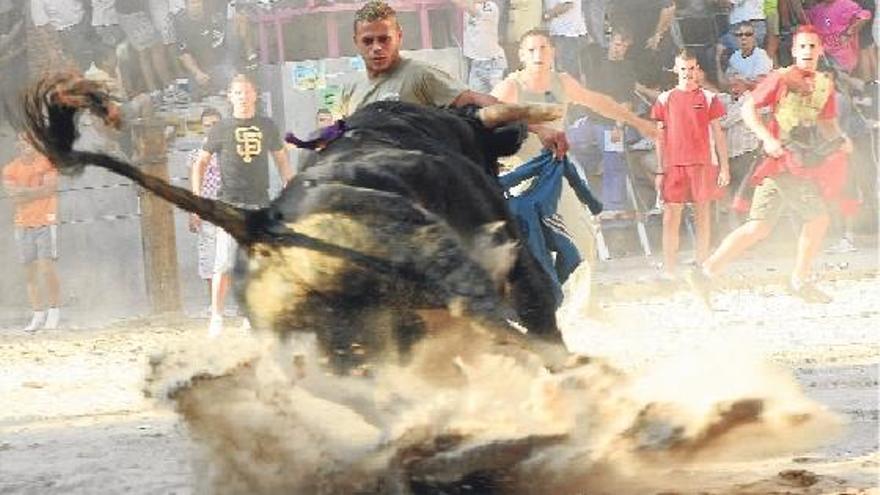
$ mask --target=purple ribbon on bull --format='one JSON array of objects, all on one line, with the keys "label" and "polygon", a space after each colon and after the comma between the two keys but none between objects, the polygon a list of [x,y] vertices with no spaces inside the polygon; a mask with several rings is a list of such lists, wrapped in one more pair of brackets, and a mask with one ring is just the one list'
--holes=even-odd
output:
[{"label": "purple ribbon on bull", "polygon": [[299,148],[311,150],[321,150],[331,142],[342,136],[348,129],[344,120],[337,120],[334,124],[320,129],[317,137],[309,140],[304,141],[298,138],[291,132],[285,133],[285,142],[292,144]]}]

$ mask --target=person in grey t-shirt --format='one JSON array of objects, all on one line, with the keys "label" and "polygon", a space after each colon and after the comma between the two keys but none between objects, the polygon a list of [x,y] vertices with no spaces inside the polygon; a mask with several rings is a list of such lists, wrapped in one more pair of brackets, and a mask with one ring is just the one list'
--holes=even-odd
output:
[{"label": "person in grey t-shirt", "polygon": [[[367,78],[345,89],[342,96],[344,115],[350,115],[368,103],[385,100],[395,100],[440,107],[448,106],[459,107],[471,104],[485,106],[498,103],[497,99],[490,95],[473,91],[441,70],[424,63],[400,56],[403,35],[395,10],[382,0],[370,0],[355,13],[353,41],[366,66]],[[542,124],[529,124],[529,131],[536,134],[543,145],[559,157],[563,156],[569,147],[564,132]]]}]

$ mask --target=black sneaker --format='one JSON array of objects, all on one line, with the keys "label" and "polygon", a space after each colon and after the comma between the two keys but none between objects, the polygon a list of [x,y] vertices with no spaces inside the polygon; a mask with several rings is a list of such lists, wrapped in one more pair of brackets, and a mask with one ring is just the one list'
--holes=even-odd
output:
[{"label": "black sneaker", "polygon": [[701,266],[697,265],[686,271],[685,276],[685,280],[692,290],[706,307],[711,310],[711,280],[703,271]]},{"label": "black sneaker", "polygon": [[797,287],[789,281],[788,288],[790,294],[799,298],[808,303],[815,304],[826,304],[832,302],[833,298],[816,287],[814,284],[805,282],[801,284]]}]

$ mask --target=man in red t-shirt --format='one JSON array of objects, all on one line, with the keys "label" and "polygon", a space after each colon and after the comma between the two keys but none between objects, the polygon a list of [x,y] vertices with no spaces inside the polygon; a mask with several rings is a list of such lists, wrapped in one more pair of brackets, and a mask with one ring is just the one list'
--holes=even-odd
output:
[{"label": "man in red t-shirt", "polygon": [[676,57],[674,69],[678,76],[677,87],[660,94],[652,109],[652,116],[658,123],[662,137],[657,146],[658,160],[662,165],[662,171],[658,176],[658,186],[664,203],[663,222],[663,246],[665,276],[675,278],[681,218],[684,203],[690,202],[694,205],[696,229],[696,258],[699,263],[705,260],[709,253],[711,230],[711,220],[710,213],[711,201],[719,199],[723,196],[723,189],[729,182],[729,168],[726,141],[719,120],[725,113],[725,108],[715,93],[701,88],[699,79],[700,71],[696,56],[684,50]]},{"label": "man in red t-shirt", "polygon": [[[743,121],[762,142],[767,157],[757,167],[750,180],[756,187],[749,212],[749,220],[726,237],[718,248],[702,265],[688,274],[688,280],[708,304],[710,278],[721,272],[726,265],[756,243],[768,236],[784,207],[792,208],[804,221],[797,245],[794,269],[788,284],[790,292],[808,302],[830,303],[831,298],[813,285],[809,278],[812,263],[822,244],[829,222],[829,216],[826,201],[839,199],[846,178],[847,156],[852,151],[852,143],[839,129],[832,79],[828,75],[816,71],[818,61],[823,52],[820,37],[812,26],[801,26],[794,37],[792,50],[795,66],[773,71],[747,96],[742,108]],[[814,129],[828,143],[840,142],[839,149],[833,149],[813,166],[806,166],[793,143],[801,134],[811,134]],[[756,110],[768,106],[773,108],[772,119],[765,125]]]},{"label": "man in red t-shirt", "polygon": [[[2,173],[3,185],[15,205],[15,237],[21,262],[25,265],[27,273],[27,292],[33,311],[32,319],[24,330],[29,332],[42,328],[52,329],[57,327],[59,320],[59,282],[56,269],[57,249],[57,171],[48,159],[34,150],[21,134],[18,142],[21,153],[18,157],[4,167]],[[44,286],[44,291],[39,290],[41,281]]]}]

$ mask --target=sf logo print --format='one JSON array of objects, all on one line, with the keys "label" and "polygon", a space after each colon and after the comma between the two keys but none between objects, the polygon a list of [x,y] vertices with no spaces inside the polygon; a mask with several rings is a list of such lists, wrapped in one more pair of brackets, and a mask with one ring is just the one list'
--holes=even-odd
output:
[{"label": "sf logo print", "polygon": [[239,127],[235,129],[236,150],[244,163],[251,163],[254,157],[260,155],[262,148],[262,132],[257,126],[250,126],[248,127]]}]

